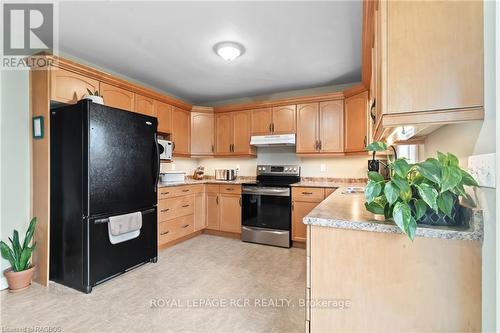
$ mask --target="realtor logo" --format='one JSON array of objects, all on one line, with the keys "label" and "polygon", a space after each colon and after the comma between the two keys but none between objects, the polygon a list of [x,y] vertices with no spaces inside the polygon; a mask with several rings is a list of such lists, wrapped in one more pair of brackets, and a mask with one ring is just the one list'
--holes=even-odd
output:
[{"label": "realtor logo", "polygon": [[41,52],[52,54],[54,46],[54,27],[53,4],[25,4],[13,3],[11,4],[4,4],[3,11],[3,29],[4,33],[3,38],[4,42],[3,49],[4,56],[26,56]]}]

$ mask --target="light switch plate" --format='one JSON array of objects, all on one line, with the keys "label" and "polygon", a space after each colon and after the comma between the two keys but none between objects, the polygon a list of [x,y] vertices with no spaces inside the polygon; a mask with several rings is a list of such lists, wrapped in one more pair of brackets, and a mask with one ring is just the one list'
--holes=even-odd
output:
[{"label": "light switch plate", "polygon": [[320,164],[320,172],[326,172],[326,164]]},{"label": "light switch plate", "polygon": [[490,154],[485,154],[475,155],[469,156],[468,161],[468,168],[470,173],[477,181],[481,187],[495,188],[496,175],[496,171],[495,162],[496,156],[495,152]]}]

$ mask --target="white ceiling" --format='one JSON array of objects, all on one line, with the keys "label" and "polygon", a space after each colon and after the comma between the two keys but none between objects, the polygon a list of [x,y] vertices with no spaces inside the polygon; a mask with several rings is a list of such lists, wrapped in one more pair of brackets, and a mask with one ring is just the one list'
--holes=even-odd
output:
[{"label": "white ceiling", "polygon": [[[362,1],[284,2],[100,2],[59,2],[59,48],[62,52],[124,75],[197,104],[284,91],[360,81],[361,51]],[[214,43],[228,40],[237,41],[246,47],[245,55],[232,62],[227,62],[218,57],[213,50]]]}]

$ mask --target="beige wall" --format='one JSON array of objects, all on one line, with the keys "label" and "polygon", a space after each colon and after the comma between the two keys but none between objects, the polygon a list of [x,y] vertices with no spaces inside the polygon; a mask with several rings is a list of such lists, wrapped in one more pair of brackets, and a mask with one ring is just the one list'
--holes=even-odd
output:
[{"label": "beige wall", "polygon": [[[1,75],[1,99],[0,122],[0,228],[0,239],[8,242],[7,237],[11,237],[14,229],[19,231],[22,240],[30,219],[30,138],[29,97],[29,75],[27,71],[21,70],[2,70]],[[0,272],[9,267],[10,263],[2,258],[0,262]],[[2,273],[0,281],[0,289],[4,289],[8,286]]]},{"label": "beige wall", "polygon": [[[496,104],[495,95],[496,91],[495,72],[495,2],[486,1],[484,5],[484,34],[485,72],[485,120],[464,124],[448,125],[429,135],[423,147],[420,151],[422,159],[434,155],[439,151],[453,153],[458,156],[463,167],[467,168],[467,157],[472,155],[496,152]],[[496,304],[497,284],[496,267],[497,263],[496,246],[497,242],[496,233],[496,190],[489,188],[479,188],[475,190],[476,200],[484,215],[484,238],[482,252],[483,263],[482,267],[482,299],[483,331],[497,331],[496,321],[497,309]]]}]

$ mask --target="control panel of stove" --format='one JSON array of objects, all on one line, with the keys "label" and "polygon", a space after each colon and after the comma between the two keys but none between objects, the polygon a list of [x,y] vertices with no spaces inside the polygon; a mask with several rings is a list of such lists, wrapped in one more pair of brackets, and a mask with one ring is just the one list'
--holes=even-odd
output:
[{"label": "control panel of stove", "polygon": [[257,175],[276,175],[295,176],[299,176],[300,174],[300,166],[294,165],[258,165],[257,168]]}]

